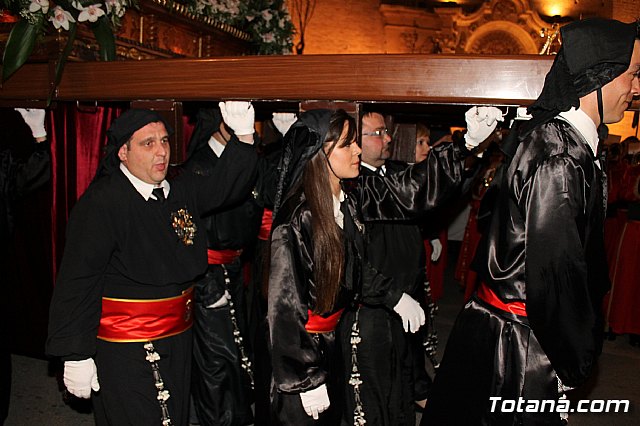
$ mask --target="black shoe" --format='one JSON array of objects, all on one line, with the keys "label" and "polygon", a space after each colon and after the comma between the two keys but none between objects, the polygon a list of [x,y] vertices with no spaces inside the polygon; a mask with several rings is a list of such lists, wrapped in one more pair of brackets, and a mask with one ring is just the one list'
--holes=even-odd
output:
[{"label": "black shoe", "polygon": [[629,337],[629,344],[632,346],[636,347],[640,347],[640,335],[636,334],[630,334]]},{"label": "black shoe", "polygon": [[612,341],[616,340],[617,334],[613,332],[611,328],[610,327],[606,333],[605,331],[605,338],[610,341]]}]

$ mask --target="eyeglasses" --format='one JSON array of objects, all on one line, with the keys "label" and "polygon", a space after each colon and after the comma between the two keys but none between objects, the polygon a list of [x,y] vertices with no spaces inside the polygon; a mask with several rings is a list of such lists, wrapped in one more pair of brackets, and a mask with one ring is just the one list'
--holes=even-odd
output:
[{"label": "eyeglasses", "polygon": [[362,133],[363,136],[369,136],[382,138],[386,135],[390,135],[388,129],[384,128],[382,129],[378,129],[374,131],[367,133]]}]

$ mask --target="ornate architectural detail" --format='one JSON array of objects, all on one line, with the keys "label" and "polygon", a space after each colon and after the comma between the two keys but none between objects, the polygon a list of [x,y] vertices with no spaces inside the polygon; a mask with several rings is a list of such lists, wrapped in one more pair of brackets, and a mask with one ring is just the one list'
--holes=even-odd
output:
[{"label": "ornate architectural detail", "polygon": [[515,4],[509,0],[499,0],[493,4],[492,11],[493,9],[492,18],[494,20],[502,20],[516,22],[518,21],[518,11]]},{"label": "ornate architectural detail", "polygon": [[[539,54],[545,43],[547,34],[540,36],[543,32],[548,31],[551,25],[544,21],[528,0],[492,0],[479,3],[478,8],[470,13],[466,13],[462,7],[454,5],[435,7],[432,14],[420,9],[403,6],[394,6],[388,5],[379,7],[385,22],[386,46],[398,46],[389,53],[464,53],[487,54]],[[394,37],[400,38],[397,42],[389,39]]]},{"label": "ornate architectural detail", "polygon": [[475,39],[471,46],[468,45],[466,50],[468,53],[494,55],[515,55],[528,53],[525,49],[513,35],[508,32],[500,30],[496,30],[487,33]]}]

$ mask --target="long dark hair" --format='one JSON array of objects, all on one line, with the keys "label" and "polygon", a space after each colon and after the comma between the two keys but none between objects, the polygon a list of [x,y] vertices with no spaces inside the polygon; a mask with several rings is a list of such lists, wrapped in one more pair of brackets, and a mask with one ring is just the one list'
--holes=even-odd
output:
[{"label": "long dark hair", "polygon": [[[340,109],[331,114],[329,128],[323,146],[311,159],[305,166],[303,174],[303,190],[312,216],[314,279],[316,288],[314,313],[319,314],[329,312],[333,309],[343,275],[345,261],[343,240],[341,230],[335,222],[333,208],[333,196],[331,191],[328,161],[328,157],[338,143],[348,143],[356,137],[356,126],[355,119],[348,115],[344,110]],[[346,139],[341,142],[340,137],[346,125],[348,129]]]}]

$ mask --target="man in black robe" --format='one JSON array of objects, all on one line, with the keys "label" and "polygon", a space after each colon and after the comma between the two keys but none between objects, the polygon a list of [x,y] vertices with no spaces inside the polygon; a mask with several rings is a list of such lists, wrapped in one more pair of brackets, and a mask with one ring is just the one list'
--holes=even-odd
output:
[{"label": "man in black robe", "polygon": [[[237,426],[254,423],[250,405],[252,398],[251,392],[254,385],[254,373],[247,342],[246,309],[241,254],[257,238],[262,216],[262,209],[251,194],[247,194],[246,200],[228,209],[206,215],[202,218],[203,230],[207,238],[208,268],[206,274],[196,282],[194,298],[194,338],[192,384],[192,394],[199,424]],[[227,127],[218,108],[203,108],[198,113],[198,120],[189,144],[189,156],[184,168],[202,176],[208,176],[212,174],[228,144],[240,137]],[[254,134],[253,116],[247,116],[243,131]]]},{"label": "man in black robe", "polygon": [[[562,424],[569,408],[563,391],[582,385],[588,378],[601,351],[603,330],[601,302],[610,285],[603,241],[603,225],[606,203],[604,163],[596,154],[606,132],[605,124],[620,121],[634,96],[640,95],[640,46],[637,23],[625,24],[618,21],[598,18],[571,23],[561,29],[563,44],[546,79],[541,95],[529,109],[532,119],[519,127],[502,145],[507,158],[502,168],[498,194],[489,229],[479,247],[476,262],[481,282],[478,289],[456,320],[422,420],[422,425],[483,424]],[[553,400],[555,408],[540,410],[540,400]]]},{"label": "man in black robe", "polygon": [[[8,286],[20,285],[17,281],[17,274],[11,264],[13,242],[15,227],[15,205],[19,198],[45,184],[50,179],[50,157],[45,128],[45,111],[40,109],[16,109],[21,115],[30,129],[35,143],[30,154],[26,160],[19,157],[10,149],[1,149],[0,154],[0,272],[4,284]],[[0,426],[4,423],[7,416],[10,399],[12,374],[11,353],[11,343],[15,330],[16,324],[10,317],[12,298],[8,296],[8,288],[3,288],[4,295],[1,300],[0,311],[0,365]]]},{"label": "man in black robe", "polygon": [[[93,181],[72,211],[67,230],[66,246],[51,304],[47,353],[64,360],[64,383],[71,394],[83,398],[92,397],[97,425],[187,424],[192,346],[192,295],[194,281],[207,271],[206,237],[200,218],[204,213],[243,201],[253,186],[256,155],[249,139],[246,143],[231,141],[211,175],[205,177],[185,172],[170,182],[165,179],[169,162],[169,136],[172,131],[160,115],[152,111],[132,109],[127,111],[114,121],[108,131],[107,152]],[[232,108],[235,118],[248,114],[247,105],[237,105]]]},{"label": "man in black robe", "polygon": [[[358,369],[361,377],[360,394],[366,421],[372,424],[394,426],[415,424],[414,401],[425,400],[430,381],[426,368],[421,329],[425,322],[424,304],[425,298],[425,251],[421,233],[415,221],[367,221],[366,248],[367,261],[379,272],[390,279],[384,289],[365,277],[362,283],[362,303],[357,310],[361,339],[358,350]],[[399,176],[409,167],[407,163],[389,160],[391,139],[386,128],[384,117],[378,112],[369,112],[362,117],[360,184],[368,179],[385,176]],[[430,208],[435,207],[459,193],[465,172],[463,162],[449,164],[435,160],[429,171],[433,178],[428,189],[438,196],[431,201]],[[434,149],[430,155],[443,159],[445,151],[460,150],[460,159],[469,153],[464,147],[457,147],[447,144]],[[355,312],[347,312],[343,317],[342,331],[347,335],[356,319]],[[439,181],[438,177],[449,169],[458,171],[460,177],[454,182]],[[347,402],[347,412],[353,412],[357,403],[348,395]],[[351,360],[345,359],[349,366]]]}]

